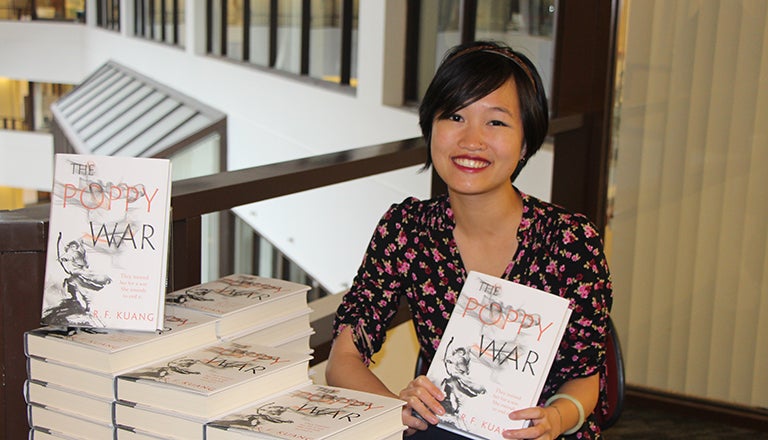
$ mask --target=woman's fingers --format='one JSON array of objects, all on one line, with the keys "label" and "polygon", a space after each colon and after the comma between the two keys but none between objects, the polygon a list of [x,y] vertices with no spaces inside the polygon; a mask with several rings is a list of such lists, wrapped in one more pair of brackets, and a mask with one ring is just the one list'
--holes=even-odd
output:
[{"label": "woman's fingers", "polygon": [[[411,423],[406,423],[408,426],[423,430],[427,428],[427,423],[437,424],[439,420],[437,416],[446,413],[439,401],[444,398],[443,392],[424,376],[419,376],[410,382],[399,394],[399,398],[407,403],[404,409],[404,422],[411,419]],[[413,411],[410,415],[405,413]]]}]

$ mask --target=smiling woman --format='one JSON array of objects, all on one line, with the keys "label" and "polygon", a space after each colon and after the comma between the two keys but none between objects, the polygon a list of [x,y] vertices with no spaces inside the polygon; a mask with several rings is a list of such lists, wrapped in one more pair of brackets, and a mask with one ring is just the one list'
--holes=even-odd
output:
[{"label": "smiling woman", "polygon": [[389,390],[368,368],[371,356],[381,348],[386,331],[403,297],[407,299],[424,359],[431,361],[470,270],[500,277],[569,299],[573,313],[536,407],[518,409],[508,414],[511,420],[531,420],[530,426],[518,430],[500,426],[495,438],[554,438],[562,435],[594,440],[601,436],[595,413],[605,411],[605,336],[612,296],[610,277],[600,238],[592,224],[585,218],[520,192],[512,183],[529,158],[542,146],[548,127],[547,101],[540,77],[529,59],[503,44],[481,41],[458,46],[449,51],[427,90],[419,111],[420,125],[430,153],[425,168],[432,166],[447,185],[448,194],[423,201],[410,198],[392,206],[384,215],[374,233],[363,262],[350,289],[336,312],[334,344],[326,368],[327,383],[397,397],[407,402],[402,419],[413,438],[454,438],[434,426],[445,412],[441,387],[420,375],[398,393]]}]

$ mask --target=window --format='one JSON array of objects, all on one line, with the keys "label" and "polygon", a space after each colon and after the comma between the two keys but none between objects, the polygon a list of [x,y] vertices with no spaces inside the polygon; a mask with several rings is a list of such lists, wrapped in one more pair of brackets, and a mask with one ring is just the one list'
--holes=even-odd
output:
[{"label": "window", "polygon": [[184,0],[134,0],[134,35],[156,41],[163,42],[183,47],[185,35],[183,26],[185,21]]},{"label": "window", "polygon": [[474,40],[483,39],[502,41],[526,54],[538,68],[545,86],[550,91],[554,57],[554,37],[556,4],[555,0],[439,0],[435,2],[424,2],[417,0],[408,0],[408,32],[407,51],[413,55],[406,59],[406,79],[405,102],[419,102],[445,52],[454,45]]},{"label": "window", "polygon": [[96,4],[97,26],[103,28],[120,32],[120,7],[119,0],[97,0]]},{"label": "window", "polygon": [[353,77],[356,72],[356,54],[358,0],[207,0],[207,53],[243,62],[344,85],[354,85]]}]

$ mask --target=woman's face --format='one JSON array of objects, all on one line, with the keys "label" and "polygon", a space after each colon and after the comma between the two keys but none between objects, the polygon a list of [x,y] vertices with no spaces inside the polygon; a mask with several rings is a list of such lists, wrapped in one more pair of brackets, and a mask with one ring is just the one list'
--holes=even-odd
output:
[{"label": "woman's face", "polygon": [[431,154],[433,165],[452,193],[463,194],[482,194],[500,190],[511,190],[510,178],[521,157],[521,148],[523,140],[523,131],[517,91],[514,81],[510,80],[485,97],[451,114],[440,115],[434,120],[432,129]]}]

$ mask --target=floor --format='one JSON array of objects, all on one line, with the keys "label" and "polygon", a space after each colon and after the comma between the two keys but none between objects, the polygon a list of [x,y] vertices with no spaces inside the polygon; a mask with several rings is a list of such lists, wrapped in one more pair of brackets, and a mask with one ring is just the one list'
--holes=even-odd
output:
[{"label": "floor", "polygon": [[768,440],[768,426],[762,431],[757,431],[720,423],[715,420],[706,420],[697,418],[683,417],[647,408],[633,408],[626,405],[617,423],[604,433],[604,439],[609,440],[686,439],[728,440],[743,439]]}]

